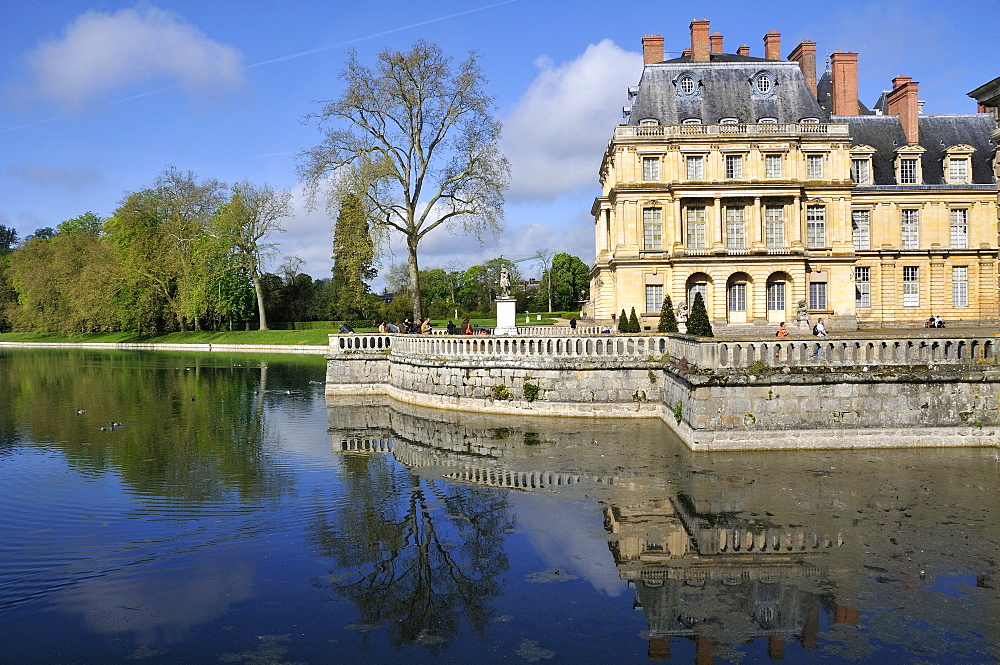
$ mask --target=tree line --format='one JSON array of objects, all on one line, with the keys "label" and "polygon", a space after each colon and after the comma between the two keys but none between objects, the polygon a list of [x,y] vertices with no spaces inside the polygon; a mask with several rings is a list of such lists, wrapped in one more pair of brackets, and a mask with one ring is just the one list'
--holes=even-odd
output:
[{"label": "tree line", "polygon": [[[189,330],[232,330],[268,327],[268,322],[348,321],[362,325],[405,319],[413,309],[407,265],[389,266],[384,293],[376,294],[370,289],[380,260],[367,225],[367,215],[349,200],[342,201],[334,227],[332,276],[318,280],[302,272],[302,259],[287,256],[274,273],[262,270],[265,260],[276,257],[273,235],[281,231],[279,222],[289,211],[289,194],[244,182],[232,187],[169,167],[157,176],[152,187],[126,195],[109,218],[88,212],[20,239],[13,229],[0,225],[0,332],[12,331],[69,333],[116,332],[151,334]],[[502,264],[510,270],[519,311],[561,311],[578,309],[589,293],[589,268],[576,256],[556,254],[549,263],[539,262],[542,278],[534,283],[523,279],[517,264],[498,258],[481,265],[420,270],[420,293],[424,309],[432,317],[491,316]]]}]

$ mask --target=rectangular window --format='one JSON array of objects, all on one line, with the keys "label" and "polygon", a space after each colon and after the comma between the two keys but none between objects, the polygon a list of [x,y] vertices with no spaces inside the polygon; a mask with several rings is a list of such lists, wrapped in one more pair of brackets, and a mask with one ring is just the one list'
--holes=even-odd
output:
[{"label": "rectangular window", "polygon": [[852,180],[857,184],[870,184],[870,161],[867,159],[852,159]]},{"label": "rectangular window", "polygon": [[645,250],[658,250],[662,249],[662,233],[661,212],[661,208],[644,208],[643,211],[643,246]]},{"label": "rectangular window", "polygon": [[778,178],[782,177],[782,155],[778,154],[767,154],[765,157],[765,169],[767,178]]},{"label": "rectangular window", "polygon": [[742,155],[726,155],[725,159],[726,177],[730,179],[741,179],[743,175],[742,167],[743,163]]},{"label": "rectangular window", "polygon": [[952,158],[949,162],[949,182],[952,184],[966,184],[969,182],[968,175],[968,160],[964,159],[958,159]]},{"label": "rectangular window", "polygon": [[646,307],[645,312],[657,312],[661,311],[663,303],[663,285],[646,285],[645,289],[646,301]]},{"label": "rectangular window", "polygon": [[952,295],[954,307],[968,307],[968,271],[967,267],[953,267],[952,272]]},{"label": "rectangular window", "polygon": [[917,177],[917,159],[900,159],[899,176],[899,184],[918,184]]},{"label": "rectangular window", "polygon": [[823,311],[827,309],[827,286],[826,282],[810,282],[809,287],[809,310]]},{"label": "rectangular window", "polygon": [[823,155],[810,154],[806,156],[807,168],[807,175],[808,179],[821,179],[823,176]]},{"label": "rectangular window", "polygon": [[822,248],[826,247],[825,206],[807,206],[807,245],[811,248]]},{"label": "rectangular window", "polygon": [[766,294],[767,300],[767,309],[770,311],[785,311],[785,282],[774,282],[767,285],[767,290]]},{"label": "rectangular window", "polygon": [[765,206],[765,238],[766,246],[770,248],[780,248],[785,246],[784,227],[783,206]]},{"label": "rectangular window", "polygon": [[918,249],[919,245],[919,211],[915,209],[903,209],[901,212],[901,237],[902,249]]},{"label": "rectangular window", "polygon": [[854,210],[852,213],[852,231],[854,250],[866,250],[870,249],[870,210]]},{"label": "rectangular window", "polygon": [[903,266],[903,306],[910,307],[915,307],[919,306],[919,274],[918,267],[912,266]]},{"label": "rectangular window", "polygon": [[950,226],[951,248],[956,249],[968,249],[968,209],[951,209],[951,215]]},{"label": "rectangular window", "polygon": [[870,308],[870,267],[856,267],[855,272],[856,308]]},{"label": "rectangular window", "polygon": [[726,223],[727,247],[731,249],[741,249],[746,247],[746,240],[744,216],[744,207],[726,207]]},{"label": "rectangular window", "polygon": [[687,233],[687,248],[706,248],[706,209],[703,207],[691,207],[686,209]]},{"label": "rectangular window", "polygon": [[687,179],[692,180],[704,180],[704,162],[702,156],[686,156],[686,163]]},{"label": "rectangular window", "polygon": [[647,182],[656,181],[660,180],[660,160],[656,157],[643,157],[643,180]]},{"label": "rectangular window", "polygon": [[746,283],[735,283],[730,286],[728,290],[728,309],[732,312],[746,312]]}]

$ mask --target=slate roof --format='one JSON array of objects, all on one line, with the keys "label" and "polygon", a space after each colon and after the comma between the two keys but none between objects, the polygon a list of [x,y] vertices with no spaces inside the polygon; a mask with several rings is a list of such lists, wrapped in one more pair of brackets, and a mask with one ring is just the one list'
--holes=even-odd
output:
[{"label": "slate roof", "polygon": [[[755,123],[761,118],[774,118],[780,123],[796,123],[805,118],[822,118],[826,115],[813,97],[797,63],[728,54],[713,54],[711,62],[694,62],[687,56],[645,66],[628,124],[636,125],[646,119],[655,119],[662,125],[681,124],[685,119],[698,118],[704,124],[716,124],[723,118],[736,118],[739,123]],[[689,95],[679,94],[676,82],[685,73],[691,74],[698,83],[697,93]],[[753,78],[762,73],[767,73],[775,84],[770,94],[760,94],[752,84]]]},{"label": "slate roof", "polygon": [[[989,138],[995,126],[990,114],[932,114],[918,117],[919,143],[925,150],[921,159],[923,185],[947,185],[943,171],[943,162],[946,149],[955,145],[968,144],[977,150],[972,156],[972,184],[993,184],[994,178],[991,163],[991,156],[995,148]],[[898,117],[887,115],[861,115],[857,116],[831,116],[831,122],[844,122],[849,125],[853,145],[869,145],[878,150],[873,157],[874,185],[895,185],[894,164],[896,149],[907,144],[906,137]]]},{"label": "slate roof", "polygon": [[[832,113],[832,71],[826,70],[817,82],[817,95],[820,106],[822,107],[826,118],[830,117]],[[859,115],[866,115],[874,113],[859,100],[858,105],[858,111]]]}]

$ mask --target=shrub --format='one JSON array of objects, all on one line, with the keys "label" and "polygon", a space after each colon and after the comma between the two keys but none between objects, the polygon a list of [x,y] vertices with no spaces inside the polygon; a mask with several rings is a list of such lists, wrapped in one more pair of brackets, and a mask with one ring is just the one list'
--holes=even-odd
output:
[{"label": "shrub", "polygon": [[661,333],[675,333],[679,331],[677,320],[673,308],[671,299],[668,294],[663,301],[657,331]]},{"label": "shrub", "polygon": [[498,384],[493,387],[492,392],[494,400],[508,400],[512,399],[512,396],[505,384]]},{"label": "shrub", "polygon": [[537,385],[525,382],[523,388],[524,397],[528,402],[532,402],[536,400],[539,394],[539,386]]},{"label": "shrub", "polygon": [[622,309],[618,320],[618,333],[626,333],[630,332],[629,320],[624,309]]},{"label": "shrub", "polygon": [[711,324],[709,320],[703,298],[700,292],[696,292],[694,300],[687,323],[687,333],[695,336],[714,337]]},{"label": "shrub", "polygon": [[629,332],[633,333],[637,333],[641,332],[640,326],[635,309],[633,306],[629,317]]}]

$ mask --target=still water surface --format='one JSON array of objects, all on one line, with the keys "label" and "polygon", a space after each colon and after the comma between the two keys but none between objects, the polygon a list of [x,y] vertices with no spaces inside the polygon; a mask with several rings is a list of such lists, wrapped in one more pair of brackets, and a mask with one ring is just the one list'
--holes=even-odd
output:
[{"label": "still water surface", "polygon": [[692,454],[657,422],[503,418],[439,412],[375,400],[323,398],[324,358],[0,350],[0,664],[198,663],[727,663],[993,663],[1000,657],[998,618],[998,461],[996,449]]}]

